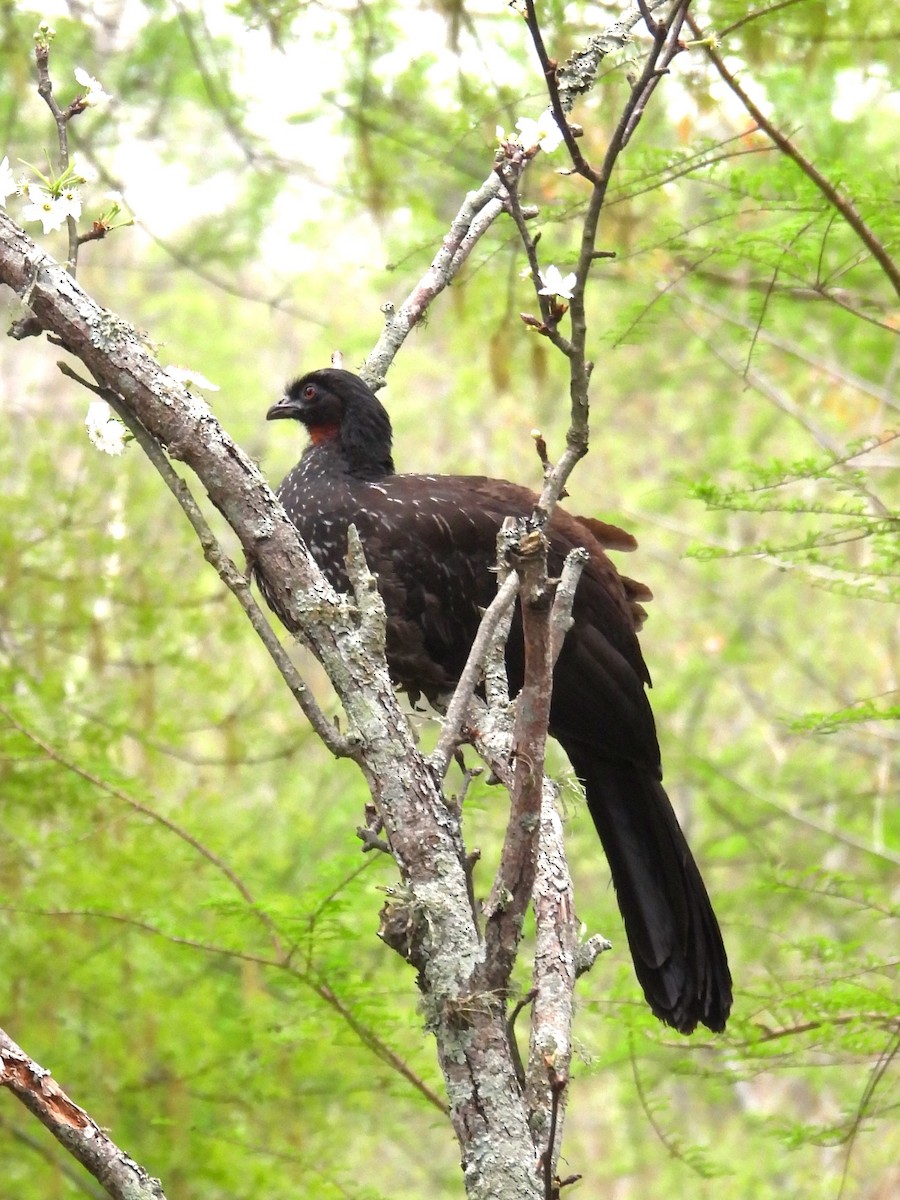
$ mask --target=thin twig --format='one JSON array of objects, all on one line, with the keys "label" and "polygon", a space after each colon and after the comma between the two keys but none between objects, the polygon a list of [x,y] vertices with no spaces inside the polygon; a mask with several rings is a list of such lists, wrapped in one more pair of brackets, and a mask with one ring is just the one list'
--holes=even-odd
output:
[{"label": "thin twig", "polygon": [[550,649],[552,663],[556,663],[566,635],[572,624],[572,609],[578,584],[585,566],[590,559],[589,551],[579,547],[570,551],[567,555],[556,587],[550,621],[551,644]]},{"label": "thin twig", "polygon": [[[537,330],[567,357],[571,357],[572,350],[571,343],[559,331],[558,326],[567,309],[554,298],[543,293],[539,262],[537,255],[537,239],[531,236],[522,207],[519,191],[520,176],[508,171],[504,166],[497,169],[506,184],[507,196],[507,210],[512,218],[525,251],[542,316],[542,321]],[[526,324],[531,325],[533,321],[522,314]]]},{"label": "thin twig", "polygon": [[430,765],[441,779],[445,776],[455,751],[461,740],[461,732],[467,719],[470,703],[481,678],[483,664],[503,618],[510,610],[518,593],[519,581],[515,572],[511,572],[500,586],[496,595],[484,613],[463,670],[443,720],[441,734],[433,752],[429,757]]},{"label": "thin twig", "polygon": [[[822,194],[830,205],[835,208],[868,249],[899,296],[900,294],[900,266],[888,252],[885,246],[860,214],[850,196],[843,192],[822,173],[757,105],[736,79],[715,47],[706,43],[706,54],[725,84],[741,102],[756,123],[785,155],[792,160]],[[702,29],[689,14],[685,21],[697,40],[703,40]]]},{"label": "thin twig", "polygon": [[533,1002],[537,991],[533,988],[517,1000],[506,1020],[508,1041],[517,1079],[521,1088],[524,1089],[526,1084],[526,1075],[515,1033],[515,1025],[521,1012]]},{"label": "thin twig", "polygon": [[544,1172],[545,1200],[554,1200],[554,1164],[555,1160],[554,1149],[562,1096],[567,1085],[567,1076],[558,1073],[552,1065],[548,1064],[548,1073],[550,1078],[551,1101],[549,1134],[543,1162]]},{"label": "thin twig", "polygon": [[[431,264],[399,307],[389,303],[383,309],[386,319],[383,331],[359,373],[376,390],[383,382],[389,367],[408,334],[423,317],[431,303],[454,279],[477,242],[504,209],[505,185],[495,170],[478,187],[467,195]],[[613,50],[620,48],[626,43],[634,26],[642,19],[640,9],[636,4],[624,18],[590,39],[586,48],[568,60],[562,69],[547,77],[548,89],[554,89],[555,101],[563,114],[569,112],[579,96],[593,88],[601,61]],[[668,0],[652,0],[648,7],[653,11]],[[565,137],[566,123],[564,118],[559,124]],[[526,159],[520,169],[524,171],[532,159]]]},{"label": "thin twig", "polygon": [[652,12],[666,4],[670,0],[652,0],[644,6],[639,1],[618,21],[609,26],[600,35],[592,35],[584,48],[576,52],[556,69],[554,80],[548,80],[548,87],[558,86],[563,112],[570,112],[579,97],[592,89],[595,85],[600,65],[608,54],[621,49],[629,42],[632,30],[643,19],[645,9]]},{"label": "thin twig", "polygon": [[97,788],[159,824],[187,844],[224,876],[267,930],[277,953],[284,954],[279,932],[271,917],[261,909],[245,884],[228,864],[187,830],[172,820],[70,759],[35,732],[20,723],[6,707],[0,704],[0,713],[11,726],[41,750],[49,759]]},{"label": "thin twig", "polygon": [[583,156],[575,136],[566,119],[567,115],[557,83],[557,63],[550,59],[546,49],[540,25],[536,14],[534,0],[525,0],[526,10],[526,21],[544,77],[554,118],[565,141],[566,146],[576,172],[594,185],[597,181],[596,173]]},{"label": "thin twig", "polygon": [[[35,59],[39,77],[38,92],[49,108],[56,126],[58,143],[58,163],[60,174],[64,174],[69,165],[68,133],[67,128],[69,120],[80,109],[70,104],[65,110],[61,109],[53,94],[53,85],[49,70],[49,41],[39,40],[35,47]],[[75,277],[77,270],[78,251],[80,243],[76,220],[70,215],[66,217],[68,241],[68,257],[65,265],[68,272]]]},{"label": "thin twig", "polygon": [[422,318],[432,301],[452,282],[476,243],[503,210],[503,183],[493,171],[477,190],[468,193],[430,266],[398,308],[389,303],[383,307],[386,319],[383,331],[360,371],[361,376],[375,389],[382,384],[388,369],[407,335]]},{"label": "thin twig", "polygon": [[[649,98],[674,57],[682,47],[678,37],[689,0],[678,0],[668,23],[655,23],[654,43],[648,54],[640,76],[635,82],[598,171],[591,166],[587,173],[579,167],[580,151],[573,164],[593,185],[584,217],[579,254],[575,272],[576,280],[569,308],[571,334],[567,355],[569,359],[571,412],[566,449],[554,468],[546,474],[537,514],[539,520],[546,522],[576,464],[587,451],[589,402],[588,391],[593,365],[586,357],[587,324],[585,292],[592,268],[597,260],[596,242],[600,216],[614,167],[642,117]],[[624,20],[600,37],[591,40],[590,53],[584,61],[577,54],[546,78],[552,105],[568,112],[577,95],[588,87],[610,43],[622,45],[643,15],[636,6]],[[539,55],[546,53],[533,7],[526,19]],[[644,6],[647,12],[661,6],[658,1]]]}]

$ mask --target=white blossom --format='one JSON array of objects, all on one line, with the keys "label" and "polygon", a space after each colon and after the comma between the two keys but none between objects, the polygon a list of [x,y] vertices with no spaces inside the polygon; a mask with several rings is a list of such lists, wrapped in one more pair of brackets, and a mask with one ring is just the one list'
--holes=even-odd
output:
[{"label": "white blossom", "polygon": [[188,368],[171,365],[164,368],[165,374],[174,380],[183,384],[189,391],[195,388],[202,391],[220,391],[219,385],[214,384],[199,373]]},{"label": "white blossom", "polygon": [[30,202],[22,208],[22,218],[27,221],[41,221],[45,234],[61,228],[65,221],[68,214],[68,208],[65,202],[53,196],[49,192],[42,188],[32,184],[28,187],[27,192]]},{"label": "white blossom", "polygon": [[501,147],[518,146],[527,151],[535,151],[538,147],[546,153],[551,153],[561,145],[564,139],[561,131],[550,108],[547,108],[537,120],[530,118],[518,118],[515,123],[517,131],[506,132],[501,125],[496,125],[496,136]]},{"label": "white blossom", "polygon": [[120,455],[125,450],[126,427],[114,417],[108,404],[102,400],[95,400],[90,403],[85,420],[85,426],[90,440],[96,448],[109,455]]},{"label": "white blossom", "polygon": [[9,164],[8,156],[4,156],[0,164],[0,206],[5,207],[5,201],[8,196],[14,194],[18,191],[18,185]]},{"label": "white blossom", "polygon": [[539,291],[539,295],[554,296],[571,300],[577,280],[576,275],[572,272],[563,277],[556,265],[549,265],[545,271],[540,271],[540,280],[544,286]]},{"label": "white blossom", "polygon": [[82,202],[80,194],[76,187],[66,187],[61,192],[56,201],[60,211],[63,212],[66,217],[70,216],[76,220],[80,217],[82,210]]},{"label": "white blossom", "polygon": [[82,68],[78,67],[73,71],[76,80],[82,88],[86,89],[84,94],[81,98],[82,104],[88,108],[102,104],[112,98],[106,93],[101,83]]},{"label": "white blossom", "polygon": [[530,118],[519,118],[516,122],[516,127],[519,131],[518,141],[526,150],[537,146],[546,153],[551,153],[563,143],[564,138],[551,109],[547,108],[536,121]]}]

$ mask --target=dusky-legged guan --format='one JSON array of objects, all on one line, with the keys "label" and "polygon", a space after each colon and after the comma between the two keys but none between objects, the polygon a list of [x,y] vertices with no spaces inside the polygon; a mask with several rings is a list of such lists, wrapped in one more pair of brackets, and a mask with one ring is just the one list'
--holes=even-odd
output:
[{"label": "dusky-legged guan", "polygon": [[[634,549],[632,536],[595,519],[573,516],[557,507],[548,525],[550,577],[558,574],[568,551],[581,546],[590,554],[575,594],[572,623],[555,667],[549,732],[560,742],[585,790],[587,804],[607,857],[637,976],[654,1015],[681,1032],[690,1034],[698,1023],[722,1031],[731,1007],[731,979],[719,927],[701,876],[662,784],[660,756],[654,721],[645,690],[650,681],[637,638],[649,590],[618,573],[604,549]],[[439,706],[452,692],[466,661],[483,610],[496,592],[496,538],[504,517],[530,517],[538,497],[528,489],[506,481],[476,476],[397,474],[393,465],[391,424],[385,408],[361,378],[330,367],[303,375],[267,413],[267,419],[295,419],[309,431],[309,445],[277,490],[281,502],[319,566],[338,591],[350,590],[344,563],[349,525],[355,523],[387,610],[387,658],[393,681],[415,699],[422,695]],[[521,623],[515,619],[505,654],[511,694],[520,689],[524,673]]]}]

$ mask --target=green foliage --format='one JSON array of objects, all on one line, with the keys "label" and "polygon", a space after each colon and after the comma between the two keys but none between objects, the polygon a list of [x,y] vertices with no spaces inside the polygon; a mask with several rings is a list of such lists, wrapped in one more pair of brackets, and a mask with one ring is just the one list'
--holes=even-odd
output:
[{"label": "green foliage", "polygon": [[[776,459],[761,465],[745,464],[740,468],[741,484],[725,486],[711,479],[691,485],[692,494],[714,509],[765,515],[782,514],[790,519],[780,523],[789,540],[780,542],[771,537],[741,548],[738,553],[762,556],[805,569],[813,584],[860,598],[896,603],[900,595],[900,509],[891,484],[880,484],[877,496],[872,489],[867,457],[895,444],[897,434],[884,434],[857,446],[848,447],[846,453],[806,458],[789,464]],[[720,548],[704,547],[695,551],[699,558],[727,557],[736,552]],[[766,528],[775,529],[774,521],[768,518]]]},{"label": "green foliage", "polygon": [[[657,592],[644,637],[669,784],[720,910],[735,974],[737,1009],[725,1039],[674,1041],[643,1009],[624,949],[618,913],[583,805],[571,790],[564,808],[581,920],[615,943],[582,984],[564,1154],[589,1195],[866,1198],[896,1187],[897,647],[896,299],[882,270],[817,187],[757,132],[697,49],[680,57],[612,180],[600,240],[617,258],[597,264],[588,299],[595,370],[593,453],[572,481],[570,507],[633,527],[642,550],[623,566]],[[4,347],[3,519],[0,523],[0,919],[2,1023],[131,1154],[181,1197],[430,1197],[461,1195],[452,1136],[427,1094],[441,1089],[410,972],[374,937],[390,864],[360,855],[353,834],[367,792],[351,765],[332,763],[318,746],[151,471],[133,448],[120,460],[99,456],[82,433],[86,396],[55,373],[56,348]],[[95,19],[58,21],[53,57],[57,94],[67,102],[75,65],[95,73],[118,103],[72,122],[72,142],[102,168],[95,194],[122,184],[143,225],[82,248],[80,279],[97,298],[145,329],[166,362],[189,363],[221,386],[213,409],[274,479],[296,458],[296,441],[261,420],[285,379],[341,348],[352,367],[373,343],[385,301],[400,302],[423,270],[465,192],[491,170],[495,129],[545,106],[519,18],[445,5],[415,12],[381,1],[348,11],[252,0],[217,16],[145,2],[115,36]],[[498,223],[394,364],[387,390],[402,468],[496,472],[534,484],[540,475],[528,432],[539,425],[556,455],[566,432],[564,365],[519,319],[536,304],[510,224]],[[895,78],[898,59],[886,7],[871,0],[795,4],[756,16],[732,0],[710,10],[746,88],[860,210],[888,252],[896,252],[895,119],[882,91],[847,113],[848,82]],[[9,158],[40,162],[56,136],[29,69],[36,16],[4,8],[0,107]],[[21,1200],[76,1195],[59,1152],[4,1095],[0,1120],[4,1189]],[[527,178],[544,262],[572,262],[585,191],[539,157]],[[626,93],[627,53],[575,113],[588,157],[602,157]],[[475,889],[487,892],[506,807],[500,791],[479,779],[465,800],[469,843],[484,849]],[[549,52],[561,60],[597,22],[595,6],[552,4],[546,13]],[[305,656],[301,662],[326,706],[329,691]]]}]

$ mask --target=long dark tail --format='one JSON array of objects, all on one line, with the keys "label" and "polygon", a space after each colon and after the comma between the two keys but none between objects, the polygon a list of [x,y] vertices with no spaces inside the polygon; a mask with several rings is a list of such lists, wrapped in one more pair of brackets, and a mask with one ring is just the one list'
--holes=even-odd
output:
[{"label": "long dark tail", "polygon": [[717,1032],[724,1029],[732,1001],[731,978],[719,926],[698,868],[662,784],[639,766],[624,760],[597,759],[583,744],[569,745],[562,743],[575,771],[585,786],[587,803],[608,860],[638,980],[655,1016],[686,1035],[700,1023]]}]

